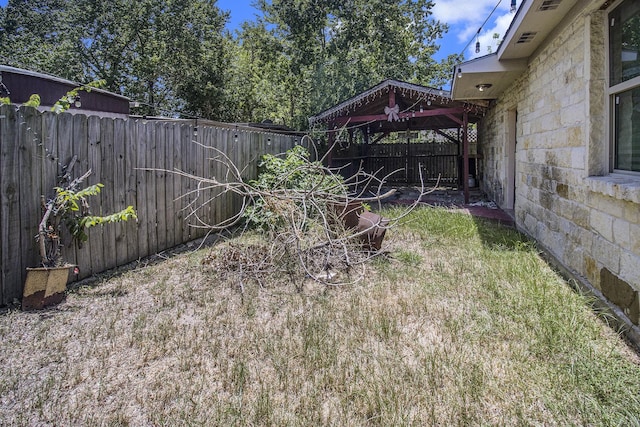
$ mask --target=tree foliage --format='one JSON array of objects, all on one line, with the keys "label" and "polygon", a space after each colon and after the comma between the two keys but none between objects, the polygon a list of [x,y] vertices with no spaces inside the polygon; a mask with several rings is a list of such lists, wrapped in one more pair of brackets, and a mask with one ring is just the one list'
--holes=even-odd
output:
[{"label": "tree foliage", "polygon": [[74,80],[84,78],[79,58],[70,34],[72,29],[67,21],[69,1],[65,0],[9,0],[6,6],[0,14],[0,60],[4,63],[25,68],[51,72],[57,75]]},{"label": "tree foliage", "polygon": [[107,89],[159,108],[144,108],[137,112],[149,114],[165,114],[175,110],[212,118],[219,115],[224,103],[220,95],[224,86],[225,56],[224,44],[229,35],[224,29],[228,16],[217,8],[214,2],[206,0],[98,0],[10,0],[0,16],[0,41],[0,56],[5,63],[48,73],[78,81],[105,80]]},{"label": "tree foliage", "polygon": [[[305,128],[307,117],[356,94],[388,78],[428,85],[439,86],[448,81],[451,68],[458,56],[453,56],[438,64],[432,57],[438,49],[437,40],[447,31],[447,26],[432,19],[431,14],[433,2],[428,0],[407,0],[392,2],[381,0],[258,0],[256,4],[262,11],[264,16],[257,24],[243,26],[239,37],[241,50],[251,52],[247,70],[253,74],[255,81],[278,82],[278,91],[270,97],[258,98],[260,106],[257,111],[270,114],[265,118],[281,121],[296,128]],[[278,54],[275,58],[255,53],[266,46]],[[263,61],[272,64],[267,70],[260,66]]]},{"label": "tree foliage", "polygon": [[[259,192],[276,192],[290,190],[304,194],[309,193],[347,195],[347,188],[341,175],[328,172],[319,161],[311,161],[309,151],[302,146],[298,145],[286,152],[284,157],[276,156],[268,154],[263,156],[259,165],[259,175],[257,180],[253,180],[249,184]],[[261,197],[255,199],[245,212],[245,217],[249,223],[264,230],[276,230],[285,223],[279,210],[278,202],[274,204],[277,198]],[[313,206],[306,206],[307,213],[311,216],[318,215]]]},{"label": "tree foliage", "polygon": [[439,63],[432,58],[438,47],[437,42],[448,27],[432,18],[433,0],[257,0],[255,5],[263,14],[255,20],[243,23],[235,38],[224,28],[229,16],[210,0],[9,0],[6,8],[0,8],[0,61],[11,65],[46,72],[80,82],[105,80],[105,88],[144,103],[135,113],[172,115],[176,112],[223,121],[255,122],[267,119],[301,129],[307,127],[307,117],[389,78],[438,87],[448,81],[455,55]]}]

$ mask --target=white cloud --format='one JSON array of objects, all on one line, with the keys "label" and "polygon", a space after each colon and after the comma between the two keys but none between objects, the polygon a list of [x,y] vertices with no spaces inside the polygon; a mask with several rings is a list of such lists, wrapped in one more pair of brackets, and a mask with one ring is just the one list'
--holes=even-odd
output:
[{"label": "white cloud", "polygon": [[[501,40],[515,15],[509,12],[511,0],[436,0],[432,10],[434,18],[440,22],[449,24],[450,29],[446,38],[462,49],[469,44],[465,55],[467,59],[488,54],[487,46],[491,46],[494,52],[497,46],[493,37],[493,33],[499,33]],[[483,26],[478,37],[481,45],[480,54],[475,53],[476,34],[481,26]],[[490,16],[497,3],[498,5],[494,13]],[[453,47],[453,45],[445,42],[447,46]],[[523,0],[517,0],[519,6]]]},{"label": "white cloud", "polygon": [[[498,0],[436,0],[432,10],[434,18],[444,23],[452,24],[476,22],[481,24],[495,6]],[[504,5],[501,4],[498,9],[503,8]]]}]

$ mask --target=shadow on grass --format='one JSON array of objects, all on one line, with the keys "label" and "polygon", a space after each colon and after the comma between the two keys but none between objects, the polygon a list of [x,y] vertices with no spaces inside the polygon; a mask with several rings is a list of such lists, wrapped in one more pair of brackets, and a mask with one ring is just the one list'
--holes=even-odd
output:
[{"label": "shadow on grass", "polygon": [[493,250],[516,251],[531,250],[535,247],[535,243],[511,225],[505,224],[499,221],[475,216],[470,216],[477,232],[477,234],[485,248]]}]

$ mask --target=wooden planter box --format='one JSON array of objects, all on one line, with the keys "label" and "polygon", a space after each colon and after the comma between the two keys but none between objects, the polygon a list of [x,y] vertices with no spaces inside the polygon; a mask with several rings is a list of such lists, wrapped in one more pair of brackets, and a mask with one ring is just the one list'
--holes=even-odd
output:
[{"label": "wooden planter box", "polygon": [[44,308],[51,305],[57,304],[64,300],[70,269],[74,266],[70,265],[69,266],[46,268],[42,267],[38,268],[27,268],[27,276],[23,293],[22,310],[35,310]]}]

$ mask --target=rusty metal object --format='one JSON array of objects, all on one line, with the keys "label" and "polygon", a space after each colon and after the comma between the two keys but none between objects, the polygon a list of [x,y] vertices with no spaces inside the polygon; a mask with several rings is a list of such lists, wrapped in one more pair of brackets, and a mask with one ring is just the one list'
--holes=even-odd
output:
[{"label": "rusty metal object", "polygon": [[370,250],[376,251],[380,250],[382,242],[384,238],[389,221],[381,216],[372,212],[365,211],[361,201],[357,199],[353,199],[342,203],[335,203],[329,205],[336,215],[342,222],[345,228],[351,229],[355,230],[357,235],[365,247]]},{"label": "rusty metal object", "polygon": [[351,200],[353,201],[346,201],[343,203],[332,203],[328,205],[333,210],[336,215],[344,224],[345,228],[354,229],[358,228],[360,215],[364,210],[361,202]]},{"label": "rusty metal object", "polygon": [[361,238],[364,244],[368,249],[376,251],[380,250],[385,235],[389,220],[373,212],[365,211],[360,214],[357,229],[358,233],[362,233]]}]

